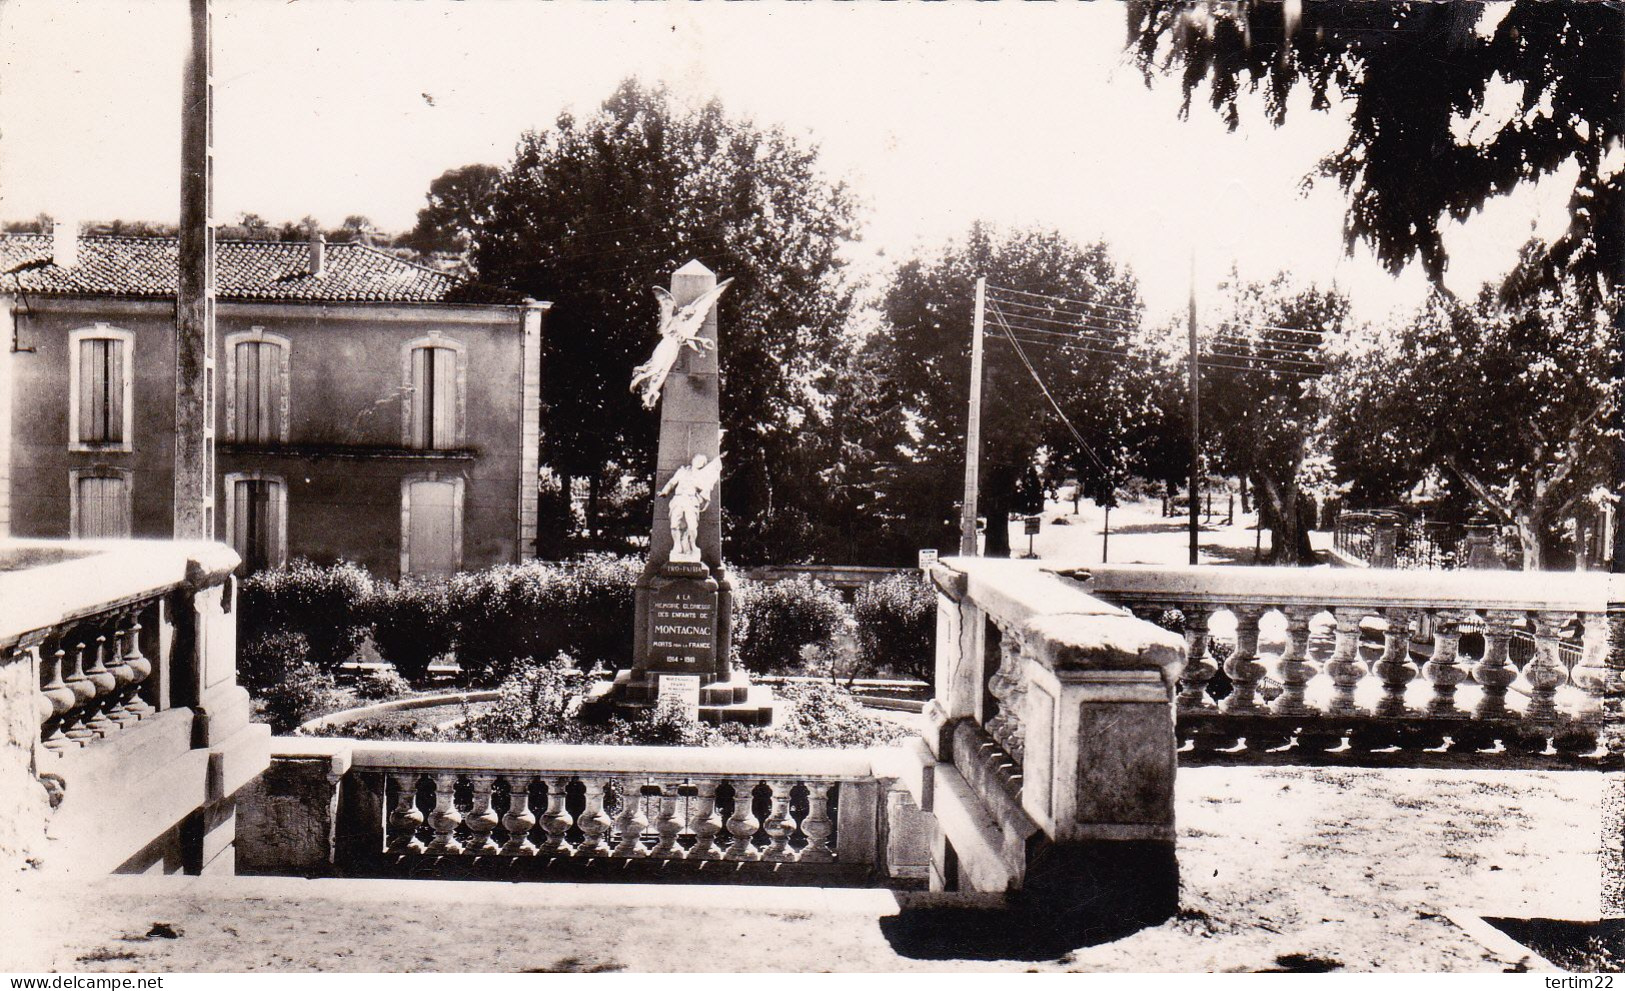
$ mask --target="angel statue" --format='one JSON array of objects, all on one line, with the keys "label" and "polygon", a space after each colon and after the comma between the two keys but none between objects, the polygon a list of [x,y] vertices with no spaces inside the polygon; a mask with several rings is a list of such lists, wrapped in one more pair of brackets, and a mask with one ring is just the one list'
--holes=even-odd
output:
[{"label": "angel statue", "polygon": [[669,560],[675,562],[698,562],[702,559],[696,542],[700,516],[710,505],[712,492],[720,479],[721,469],[721,457],[708,461],[705,454],[696,454],[689,465],[679,467],[659,492],[660,496],[671,496],[669,508],[673,546]]},{"label": "angel statue", "polygon": [[671,293],[662,287],[654,287],[661,309],[660,332],[661,338],[649,360],[635,369],[630,390],[642,393],[642,403],[646,409],[653,409],[658,401],[661,389],[685,344],[697,352],[715,348],[715,343],[699,336],[705,317],[733,280],[728,278],[683,307],[677,307]]}]

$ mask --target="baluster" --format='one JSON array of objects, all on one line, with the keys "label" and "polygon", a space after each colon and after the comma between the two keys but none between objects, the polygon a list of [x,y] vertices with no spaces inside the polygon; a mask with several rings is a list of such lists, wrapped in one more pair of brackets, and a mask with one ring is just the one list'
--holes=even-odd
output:
[{"label": "baluster", "polygon": [[1211,708],[1215,705],[1206,695],[1206,686],[1219,669],[1212,661],[1208,649],[1208,622],[1213,610],[1201,605],[1182,605],[1180,609],[1184,617],[1185,634],[1188,659],[1179,679],[1178,709],[1189,711]]},{"label": "baluster", "polygon": [[592,778],[582,777],[585,790],[586,807],[576,823],[583,832],[583,839],[576,851],[577,857],[608,856],[611,850],[606,838],[613,825],[604,808],[606,780],[602,778]]},{"label": "baluster", "polygon": [[1568,676],[1558,655],[1559,634],[1562,628],[1574,618],[1575,613],[1564,611],[1539,611],[1534,614],[1535,654],[1523,671],[1532,688],[1525,719],[1549,725],[1554,724],[1559,720],[1554,697],[1557,689],[1567,682]]},{"label": "baluster", "polygon": [[774,862],[795,862],[798,858],[797,851],[790,847],[789,841],[796,828],[796,824],[789,810],[794,781],[775,780],[770,783],[772,798],[767,820],[764,825],[770,841],[766,850],[762,852],[762,860]]},{"label": "baluster", "polygon": [[702,860],[718,860],[723,858],[724,854],[715,841],[722,828],[722,821],[716,803],[717,783],[712,781],[696,782],[696,795],[692,803],[689,828],[695,837],[695,842],[688,852],[687,859]]},{"label": "baluster", "polygon": [[1455,696],[1458,685],[1469,676],[1459,662],[1460,627],[1470,614],[1460,610],[1443,609],[1435,612],[1434,645],[1432,653],[1422,670],[1432,687],[1432,696],[1426,709],[1429,716],[1450,719],[1466,719],[1469,715],[1457,707]]},{"label": "baluster", "polygon": [[39,652],[44,680],[40,692],[48,707],[41,710],[45,715],[42,721],[42,744],[52,750],[60,751],[70,743],[64,732],[64,720],[76,701],[76,696],[72,688],[67,685],[62,676],[63,651],[59,649],[53,652]]},{"label": "baluster", "polygon": [[1363,609],[1340,607],[1333,610],[1336,627],[1334,649],[1323,668],[1333,682],[1333,697],[1328,710],[1330,714],[1341,716],[1362,716],[1366,713],[1357,704],[1355,698],[1359,684],[1368,672],[1367,666],[1360,660],[1359,653],[1361,633],[1360,622],[1365,613]]},{"label": "baluster", "polygon": [[760,825],[753,812],[754,782],[741,780],[733,782],[734,798],[732,813],[727,821],[726,828],[733,840],[725,852],[725,859],[740,861],[758,861],[762,854],[754,847],[752,840]]},{"label": "baluster", "polygon": [[112,694],[118,683],[117,677],[110,672],[105,665],[106,636],[98,636],[93,654],[93,665],[85,670],[85,674],[95,689],[95,697],[86,710],[89,716],[85,726],[96,736],[105,738],[119,727],[109,716],[108,709]]},{"label": "baluster", "polygon": [[[1610,688],[1610,672],[1607,666],[1607,618],[1604,612],[1589,611],[1579,614],[1582,625],[1581,656],[1570,673],[1570,680],[1582,693],[1571,719],[1557,733],[1554,742],[1558,750],[1571,754],[1583,754],[1594,750],[1599,743],[1603,712],[1603,701]],[[1625,679],[1612,682],[1612,691],[1625,695]]]},{"label": "baluster", "polygon": [[154,669],[153,662],[142,654],[139,641],[142,627],[137,618],[125,632],[126,650],[124,656],[125,664],[131,669],[133,676],[132,688],[126,701],[126,710],[134,714],[137,721],[157,712],[153,706],[143,698],[141,691]]},{"label": "baluster", "polygon": [[[82,642],[77,644],[72,654],[72,670],[65,680],[66,685],[74,692],[75,702],[70,718],[64,717],[68,727],[64,730],[64,736],[79,746],[85,746],[96,734],[87,725],[90,705],[96,697],[96,687],[84,670],[84,654],[87,646]],[[64,651],[60,648],[55,652],[60,659]]]},{"label": "baluster", "polygon": [[642,786],[634,780],[629,782],[624,780],[618,784],[621,795],[621,809],[614,821],[617,841],[613,851],[613,856],[635,858],[647,857],[648,853],[642,842],[642,836],[649,823],[643,806]]},{"label": "baluster", "polygon": [[1382,679],[1383,696],[1375,708],[1375,716],[1398,719],[1412,713],[1406,706],[1405,694],[1408,685],[1419,673],[1409,658],[1409,642],[1414,613],[1408,609],[1390,608],[1383,611],[1387,624],[1383,652],[1371,669]]},{"label": "baluster", "polygon": [[[115,678],[115,686],[104,705],[110,720],[121,730],[139,721],[139,716],[127,709],[127,700],[136,682],[134,670],[126,662],[121,644],[121,635],[115,623],[111,641],[108,647],[107,669]],[[99,637],[99,644],[108,638]]]},{"label": "baluster", "polygon": [[388,818],[389,840],[386,848],[391,852],[399,854],[403,853],[422,854],[427,848],[417,836],[417,831],[425,822],[424,813],[417,807],[417,790],[419,775],[415,772],[394,772],[390,776],[398,786],[396,805]]},{"label": "baluster", "polygon": [[679,811],[679,785],[675,783],[666,783],[661,786],[659,817],[656,826],[659,838],[656,846],[649,852],[649,856],[667,859],[683,859],[685,851],[678,843],[678,838],[683,830],[684,824]]},{"label": "baluster", "polygon": [[562,856],[571,856],[575,850],[566,842],[566,836],[573,822],[566,807],[569,776],[562,776],[547,781],[547,809],[542,819],[542,826],[545,838],[538,848],[538,853]]},{"label": "baluster", "polygon": [[1473,678],[1483,691],[1473,716],[1478,720],[1517,719],[1519,714],[1508,708],[1506,702],[1509,687],[1518,675],[1509,662],[1509,644],[1512,634],[1512,624],[1522,615],[1516,611],[1500,610],[1485,610],[1483,634],[1485,647],[1483,656],[1472,669]]},{"label": "baluster", "polygon": [[1243,605],[1232,608],[1236,626],[1235,648],[1224,664],[1224,671],[1233,681],[1233,690],[1219,705],[1225,713],[1242,714],[1255,714],[1265,711],[1265,707],[1260,705],[1257,695],[1259,683],[1268,670],[1258,662],[1259,623],[1263,610],[1258,606]]},{"label": "baluster", "polygon": [[1310,620],[1315,612],[1314,607],[1295,605],[1282,609],[1286,620],[1286,642],[1278,667],[1283,686],[1281,695],[1273,703],[1273,712],[1279,716],[1307,716],[1317,714],[1317,710],[1305,701],[1307,685],[1318,669],[1308,658],[1307,648]]},{"label": "baluster", "polygon": [[799,855],[802,862],[826,863],[835,861],[835,853],[828,842],[834,830],[829,811],[829,793],[835,785],[811,781],[808,785],[809,801],[809,811],[802,823],[802,831],[809,841]]},{"label": "baluster", "polygon": [[539,850],[529,837],[530,832],[538,822],[530,807],[530,776],[521,774],[504,775],[509,790],[509,802],[507,810],[501,818],[501,826],[509,835],[499,852],[504,855],[517,856],[534,856]]},{"label": "baluster", "polygon": [[454,855],[464,853],[464,847],[454,834],[464,819],[455,804],[455,789],[457,782],[457,773],[439,773],[434,775],[436,805],[427,819],[436,835],[426,848],[426,853]]},{"label": "baluster", "polygon": [[471,808],[463,820],[471,833],[463,852],[472,855],[483,855],[499,853],[500,848],[491,835],[500,822],[500,818],[492,807],[492,793],[496,775],[484,773],[470,773],[472,795]]}]

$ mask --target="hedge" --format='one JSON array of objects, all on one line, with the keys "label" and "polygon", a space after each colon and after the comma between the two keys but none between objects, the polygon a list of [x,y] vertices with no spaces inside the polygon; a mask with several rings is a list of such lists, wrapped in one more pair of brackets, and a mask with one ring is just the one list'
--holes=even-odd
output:
[{"label": "hedge", "polygon": [[280,632],[301,634],[307,644],[307,661],[324,670],[333,670],[351,658],[358,647],[371,631],[366,605],[373,598],[376,582],[364,568],[349,562],[321,566],[301,558],[279,568],[254,573],[241,581],[238,602],[240,611],[239,634],[246,640]]},{"label": "hedge", "polygon": [[[567,561],[503,565],[442,579],[376,580],[355,564],[319,566],[303,560],[245,578],[240,589],[241,635],[245,645],[280,634],[297,635],[303,656],[281,666],[308,663],[328,672],[350,658],[366,636],[405,679],[422,679],[431,660],[452,651],[469,683],[496,683],[531,660],[550,660],[566,654],[581,667],[628,668],[632,663],[635,585],[643,567],[640,559],[598,554]],[[835,658],[831,667],[860,674],[892,673],[931,678],[936,599],[927,581],[916,575],[896,575],[858,590],[855,608],[846,606],[832,587],[805,576],[769,584],[735,578],[734,660],[756,673],[793,673],[803,670],[809,656]],[[281,641],[274,653],[290,655],[290,641]]]},{"label": "hedge", "polygon": [[937,606],[935,588],[923,574],[899,573],[861,587],[856,593],[854,605],[858,647],[864,671],[872,675],[887,672],[928,681],[934,677],[936,621]]}]

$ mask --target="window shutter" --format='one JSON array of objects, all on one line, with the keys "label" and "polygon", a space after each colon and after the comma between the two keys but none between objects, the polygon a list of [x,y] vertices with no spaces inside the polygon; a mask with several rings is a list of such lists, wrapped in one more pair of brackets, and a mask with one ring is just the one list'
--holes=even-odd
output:
[{"label": "window shutter", "polygon": [[250,495],[250,487],[248,482],[239,480],[233,483],[231,497],[232,529],[232,548],[246,563],[248,557],[250,516],[248,506]]},{"label": "window shutter", "polygon": [[282,440],[284,431],[283,414],[283,396],[284,382],[282,373],[284,350],[279,344],[263,343],[259,347],[259,372],[262,384],[261,393],[261,405],[263,421],[262,440],[267,443],[277,443]]},{"label": "window shutter", "polygon": [[438,448],[449,448],[456,445],[456,351],[438,347],[434,352],[434,380],[432,446]]},{"label": "window shutter", "polygon": [[80,340],[79,354],[78,397],[78,436],[73,439],[78,442],[87,442],[96,439],[97,433],[96,407],[95,398],[99,393],[96,370],[96,339]]},{"label": "window shutter", "polygon": [[128,488],[124,478],[118,477],[89,476],[80,478],[77,485],[79,527],[77,537],[84,539],[123,539],[130,535],[130,509]]},{"label": "window shutter", "polygon": [[124,367],[126,341],[111,339],[100,342],[105,346],[106,358],[104,366],[106,417],[105,441],[113,442],[124,442]]},{"label": "window shutter", "polygon": [[287,492],[285,484],[273,481],[267,483],[268,493],[268,530],[270,537],[267,546],[268,563],[274,567],[286,562]]},{"label": "window shutter", "polygon": [[426,407],[430,399],[430,371],[432,364],[429,348],[415,348],[412,353],[411,435],[412,447],[423,448],[430,446],[429,430],[431,421]]},{"label": "window shutter", "polygon": [[241,342],[235,345],[233,393],[234,414],[232,427],[234,439],[242,443],[254,440],[252,408],[256,391],[252,384],[255,377],[253,365],[254,353],[252,343]]}]

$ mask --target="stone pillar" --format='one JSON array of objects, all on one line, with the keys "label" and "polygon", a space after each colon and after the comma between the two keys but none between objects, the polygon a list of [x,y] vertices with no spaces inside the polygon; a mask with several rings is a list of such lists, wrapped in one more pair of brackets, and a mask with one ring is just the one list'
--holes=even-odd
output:
[{"label": "stone pillar", "polygon": [[1174,784],[1177,764],[1174,695],[1185,658],[1185,643],[1176,635],[1126,615],[1062,614],[1035,618],[1023,633],[1027,644],[1022,805],[1049,841],[1029,856],[1021,897],[1036,907],[1081,919],[1130,918],[1150,924],[1166,918],[1178,907],[1178,871],[1175,853]]},{"label": "stone pillar", "polygon": [[541,400],[542,325],[543,316],[552,304],[527,300],[522,316],[521,369],[521,402],[519,494],[519,515],[516,542],[516,558],[520,561],[534,560],[537,556],[537,536],[539,493],[539,465],[541,438],[540,408]]},{"label": "stone pillar", "polygon": [[1496,527],[1492,519],[1485,515],[1477,515],[1470,520],[1466,527],[1466,531],[1462,567],[1474,569],[1505,570],[1505,564],[1496,547]]},{"label": "stone pillar", "polygon": [[[1625,774],[1616,767],[1605,776],[1601,815],[1601,916],[1605,918],[1625,918]],[[1608,675],[1603,685],[1601,734],[1603,746],[1616,758],[1625,751],[1625,603],[1610,602],[1607,613],[1608,637],[1606,664]]]},{"label": "stone pillar", "polygon": [[1397,561],[1397,537],[1402,518],[1394,513],[1381,512],[1373,514],[1375,520],[1373,526],[1371,560],[1367,563],[1374,568],[1395,568]]}]

